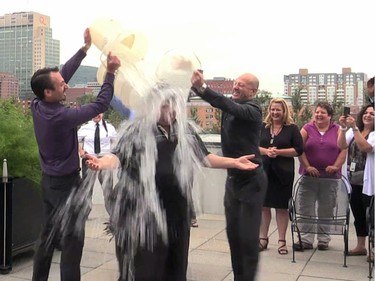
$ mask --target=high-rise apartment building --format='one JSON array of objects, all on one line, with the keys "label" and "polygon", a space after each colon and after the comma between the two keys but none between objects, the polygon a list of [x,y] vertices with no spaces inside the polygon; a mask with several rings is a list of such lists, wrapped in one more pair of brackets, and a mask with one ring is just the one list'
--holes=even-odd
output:
[{"label": "high-rise apartment building", "polygon": [[[52,38],[52,29],[50,26],[50,17],[45,15],[34,12],[17,12],[19,13],[6,14],[0,17],[0,72],[9,73],[15,76],[19,83],[19,99],[29,99],[34,97],[30,85],[30,78],[35,71],[46,66],[50,67],[59,66],[60,62],[60,41]],[[0,97],[12,95],[12,93],[2,94],[0,91]]]},{"label": "high-rise apartment building", "polygon": [[367,75],[363,73],[356,73],[351,71],[351,68],[342,68],[342,74],[332,73],[308,73],[308,69],[299,69],[299,74],[294,74],[284,75],[284,94],[289,96],[293,95],[295,91],[301,89],[300,93],[302,102],[306,104],[313,104],[316,100],[324,100],[331,101],[335,100],[343,102],[344,105],[353,106],[351,105],[360,106],[364,104],[364,96],[367,80]]}]

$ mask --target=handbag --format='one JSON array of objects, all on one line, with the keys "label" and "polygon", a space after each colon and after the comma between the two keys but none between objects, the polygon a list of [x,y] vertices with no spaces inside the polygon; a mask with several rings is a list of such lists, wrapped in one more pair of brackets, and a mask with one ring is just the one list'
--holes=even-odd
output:
[{"label": "handbag", "polygon": [[349,182],[353,185],[361,185],[362,187],[363,183],[364,175],[364,171],[362,170],[358,171],[352,172],[349,173]]},{"label": "handbag", "polygon": [[[355,143],[355,141],[354,136],[349,145],[348,161],[348,174],[349,182],[353,185],[358,185],[363,186],[364,172],[367,154],[366,152],[361,152]],[[353,171],[351,168],[351,164],[354,164]],[[367,139],[368,135],[364,138]]]}]

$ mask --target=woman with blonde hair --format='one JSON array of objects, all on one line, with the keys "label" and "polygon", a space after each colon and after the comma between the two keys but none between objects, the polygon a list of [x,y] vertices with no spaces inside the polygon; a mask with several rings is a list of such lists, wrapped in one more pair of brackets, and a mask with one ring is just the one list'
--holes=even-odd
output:
[{"label": "woman with blonde hair", "polygon": [[282,255],[288,254],[285,238],[288,224],[288,201],[292,195],[292,191],[294,178],[294,157],[301,155],[303,151],[303,142],[302,137],[298,128],[294,123],[288,106],[285,100],[281,98],[272,99],[268,108],[268,112],[262,127],[260,145],[260,151],[262,155],[264,165],[268,178],[268,187],[262,211],[262,219],[260,229],[260,233],[259,250],[262,251],[268,248],[268,235],[271,218],[271,208],[276,208],[276,220],[278,232],[278,252]]}]

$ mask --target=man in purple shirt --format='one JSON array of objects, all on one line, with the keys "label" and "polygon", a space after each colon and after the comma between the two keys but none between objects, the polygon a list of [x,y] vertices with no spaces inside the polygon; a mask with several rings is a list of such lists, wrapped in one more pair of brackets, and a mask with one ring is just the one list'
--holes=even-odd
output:
[{"label": "man in purple shirt", "polygon": [[115,73],[120,66],[120,60],[109,53],[107,59],[107,72],[104,82],[96,100],[79,108],[67,108],[59,102],[65,100],[65,92],[68,87],[67,84],[80,65],[92,43],[89,29],[86,29],[84,35],[84,45],[62,68],[60,72],[58,68],[44,68],[35,72],[31,79],[31,87],[36,97],[31,104],[35,135],[39,147],[40,161],[43,174],[41,182],[44,212],[43,225],[40,238],[34,259],[33,281],[47,281],[54,249],[59,245],[61,248],[61,281],[80,281],[80,264],[84,240],[84,226],[79,234],[73,232],[77,214],[73,215],[72,225],[68,225],[68,231],[64,230],[64,236],[54,231],[60,227],[54,226],[53,217],[60,208],[65,205],[68,197],[71,192],[79,187],[81,179],[79,171],[80,169],[78,149],[77,126],[88,121],[107,110],[113,96]]}]

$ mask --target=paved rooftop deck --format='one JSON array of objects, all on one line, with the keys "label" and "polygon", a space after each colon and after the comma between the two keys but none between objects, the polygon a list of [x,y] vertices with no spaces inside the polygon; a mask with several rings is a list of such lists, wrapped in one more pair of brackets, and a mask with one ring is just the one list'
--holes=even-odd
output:
[{"label": "paved rooftop deck", "polygon": [[[292,263],[292,257],[290,231],[287,238],[290,254],[282,256],[277,253],[277,233],[274,218],[271,224],[270,242],[268,250],[260,253],[260,262],[258,272],[258,281],[267,281],[271,280],[284,281],[307,281],[338,280],[368,281],[368,264],[365,256],[347,257],[347,267],[343,267],[343,236],[333,236],[330,245],[330,250],[326,251],[311,250],[296,253],[296,263]],[[205,214],[198,217],[199,227],[191,229],[191,237],[188,274],[188,281],[233,281],[233,275],[231,270],[229,249],[225,231],[225,217],[218,215]],[[95,204],[86,225],[86,237],[84,251],[81,265],[82,273],[82,281],[116,281],[118,276],[116,258],[114,252],[114,245],[103,232],[103,223],[106,219],[106,213],[102,204]],[[13,262],[13,270],[8,275],[0,275],[0,281],[20,281],[31,280],[32,270],[32,262],[33,251],[16,257]],[[60,252],[56,251],[53,260],[49,281],[59,281],[59,264]],[[352,222],[350,228],[349,245],[354,246],[356,239]]]}]

